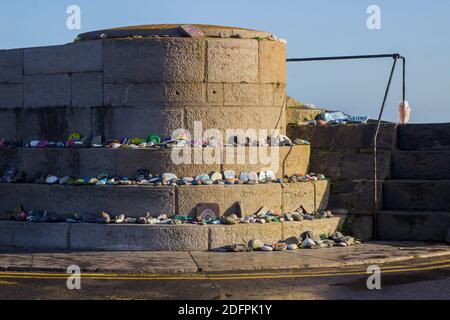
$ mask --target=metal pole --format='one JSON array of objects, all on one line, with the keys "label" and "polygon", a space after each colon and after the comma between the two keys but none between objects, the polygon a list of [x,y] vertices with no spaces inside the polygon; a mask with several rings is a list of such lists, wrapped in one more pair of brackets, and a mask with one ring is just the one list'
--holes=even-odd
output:
[{"label": "metal pole", "polygon": [[402,101],[406,101],[406,58],[402,56],[400,56],[400,59],[402,59],[403,72],[402,77]]},{"label": "metal pole", "polygon": [[375,240],[377,237],[377,221],[378,201],[379,203],[378,194],[378,188],[377,165],[377,140],[381,123],[382,116],[389,92],[396,66],[398,57],[394,57],[394,61],[391,70],[387,87],[386,88],[384,97],[382,105],[380,111],[376,129],[374,137],[374,143],[373,141],[374,151],[374,197],[373,220],[373,233]]}]

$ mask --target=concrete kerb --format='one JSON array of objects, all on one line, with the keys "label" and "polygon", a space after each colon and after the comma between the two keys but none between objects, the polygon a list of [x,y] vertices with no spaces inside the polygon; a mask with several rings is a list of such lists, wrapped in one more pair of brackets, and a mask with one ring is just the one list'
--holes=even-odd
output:
[{"label": "concrete kerb", "polygon": [[287,272],[298,271],[304,274],[306,269],[312,275],[320,269],[320,273],[329,268],[347,268],[352,267],[353,271],[360,270],[364,272],[363,267],[376,264],[395,271],[403,266],[415,268],[435,268],[447,263],[450,256],[450,251],[446,245],[425,245],[421,243],[409,243],[393,242],[381,243],[377,242],[364,244],[348,248],[334,248],[318,250],[300,250],[285,252],[266,253],[262,252],[230,253],[200,252],[191,251],[187,252],[130,252],[118,251],[114,252],[98,251],[71,251],[62,250],[54,251],[27,249],[0,248],[0,270],[8,272],[60,272],[66,274],[67,266],[75,264],[80,266],[82,272],[87,273],[120,274],[130,276],[149,277],[153,278],[155,274],[167,275],[201,274],[205,276],[229,272],[266,272],[271,275],[275,272]]},{"label": "concrete kerb", "polygon": [[112,225],[90,224],[79,224],[72,227],[70,241],[70,247],[67,249],[82,250],[147,251],[204,251],[208,250],[208,234],[206,226],[184,225]]},{"label": "concrete kerb", "polygon": [[8,221],[0,221],[0,245],[24,248],[30,248],[43,249],[47,248],[58,249],[69,249],[68,245],[70,237],[70,224],[35,224],[22,222]]},{"label": "concrete kerb", "polygon": [[341,223],[339,217],[321,220],[263,224],[211,225],[202,226],[194,225],[149,225],[87,224],[49,223],[33,223],[9,221],[0,221],[0,245],[19,248],[81,250],[118,251],[205,251],[233,244],[247,244],[250,239],[259,239],[269,244],[294,236],[298,237],[303,231],[312,231],[318,234],[329,234],[336,231]]}]

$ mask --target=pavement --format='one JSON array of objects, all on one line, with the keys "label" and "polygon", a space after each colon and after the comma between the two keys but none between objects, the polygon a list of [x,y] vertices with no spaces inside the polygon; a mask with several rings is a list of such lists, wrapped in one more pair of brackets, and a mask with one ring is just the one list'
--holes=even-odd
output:
[{"label": "pavement", "polygon": [[[141,299],[164,300],[282,300],[361,299],[375,299],[450,300],[450,246],[443,244],[376,242],[352,247],[278,252],[221,253],[209,252],[105,252],[41,251],[0,247],[0,299],[5,300],[96,300],[137,300]],[[374,264],[380,267],[380,289],[369,290],[367,284],[369,273],[367,267]],[[72,265],[80,266],[79,289],[70,290],[68,286],[72,273],[68,274],[67,268]],[[177,307],[169,306],[168,312],[176,314]]]},{"label": "pavement", "polygon": [[82,272],[91,273],[140,274],[199,274],[197,273],[276,271],[308,270],[326,268],[340,268],[375,264],[380,265],[389,263],[416,260],[450,257],[450,246],[446,244],[435,244],[404,242],[376,242],[348,247],[339,247],[324,249],[306,249],[293,251],[275,252],[220,253],[216,252],[137,252],[73,251],[58,251],[32,250],[4,247],[0,247],[0,271],[26,271],[66,272],[68,267],[74,265],[78,266]]}]

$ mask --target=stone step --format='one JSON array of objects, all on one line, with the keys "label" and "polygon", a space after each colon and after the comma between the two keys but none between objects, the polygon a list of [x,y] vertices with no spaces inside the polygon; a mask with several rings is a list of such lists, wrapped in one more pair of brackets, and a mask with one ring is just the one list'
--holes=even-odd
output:
[{"label": "stone step", "polygon": [[[27,182],[31,182],[43,175],[96,177],[103,172],[113,175],[133,177],[138,169],[148,169],[153,174],[161,174],[165,172],[175,173],[179,177],[190,176],[217,171],[233,170],[239,173],[243,171],[259,171],[270,169],[279,177],[296,173],[305,174],[309,166],[310,148],[309,144],[291,147],[269,147],[265,149],[259,149],[255,147],[244,147],[240,148],[232,147],[222,149],[210,148],[138,149],[137,150],[123,149],[116,150],[104,148],[99,149],[93,148],[78,149],[66,148],[24,148],[0,149],[0,175],[5,167],[15,167],[22,169]],[[179,155],[183,163],[174,163],[172,155]],[[198,165],[195,161],[197,157],[201,160]]]},{"label": "stone step", "polygon": [[450,227],[450,211],[443,212],[435,211],[383,211],[378,213],[377,225],[378,235],[380,240],[413,241],[445,241],[448,232]]},{"label": "stone step", "polygon": [[450,179],[450,150],[448,151],[397,151],[392,153],[392,179],[426,179],[437,180]]},{"label": "stone step", "polygon": [[313,182],[280,184],[236,185],[186,186],[74,186],[31,184],[0,184],[0,211],[8,212],[13,210],[18,204],[22,204],[27,210],[46,210],[51,213],[70,214],[77,212],[99,213],[104,210],[114,215],[125,214],[131,217],[140,217],[149,212],[154,216],[165,214],[170,217],[177,214],[194,216],[197,205],[201,203],[217,203],[220,208],[220,215],[238,213],[237,203],[240,202],[245,215],[255,214],[262,206],[278,211],[292,212],[302,205],[309,211],[313,211],[326,208],[328,204],[329,188],[329,182],[325,180]]},{"label": "stone step", "polygon": [[311,221],[262,224],[240,224],[228,226],[222,225],[210,225],[206,226],[190,225],[162,225],[110,224],[106,225],[98,224],[38,223],[7,221],[0,221],[0,245],[14,247],[48,249],[95,250],[118,251],[204,251],[234,244],[247,244],[250,239],[258,239],[268,244],[287,239],[294,236],[299,237],[304,231],[312,231],[316,234],[330,234],[339,229],[342,218],[331,218]]},{"label": "stone step", "polygon": [[422,124],[400,125],[398,128],[398,145],[400,150],[450,150],[450,123],[446,123],[442,124]]},{"label": "stone step", "polygon": [[390,180],[383,183],[383,196],[384,208],[388,210],[429,210],[434,211],[445,210],[443,211],[450,210],[450,180]]}]

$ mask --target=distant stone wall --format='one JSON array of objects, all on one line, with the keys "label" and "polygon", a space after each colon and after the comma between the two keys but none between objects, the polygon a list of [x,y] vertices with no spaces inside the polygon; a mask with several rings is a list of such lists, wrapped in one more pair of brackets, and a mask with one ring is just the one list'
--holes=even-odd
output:
[{"label": "distant stone wall", "polygon": [[62,140],[75,130],[86,136],[102,135],[107,138],[139,136],[144,137],[150,134],[170,135],[177,127],[192,130],[194,121],[202,121],[204,128],[217,128],[223,130],[230,128],[280,129],[285,132],[285,111],[283,107],[286,79],[285,45],[281,42],[265,39],[207,38],[162,37],[139,39],[111,39],[84,41],[58,46],[5,50],[0,50],[0,137],[16,140],[41,139]]},{"label": "distant stone wall", "polygon": [[293,125],[306,122],[308,121],[315,120],[317,116],[326,111],[323,109],[298,108],[292,107],[288,107],[286,111],[287,125]]}]

